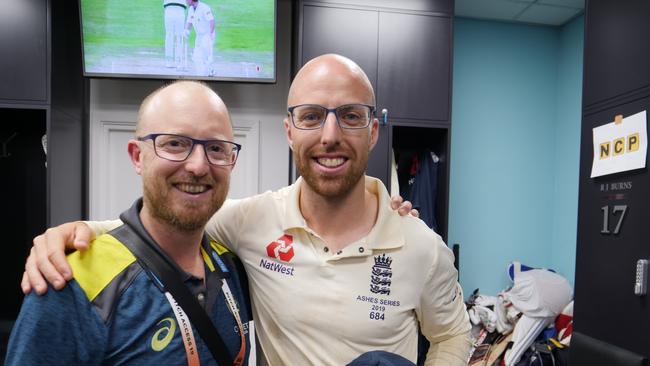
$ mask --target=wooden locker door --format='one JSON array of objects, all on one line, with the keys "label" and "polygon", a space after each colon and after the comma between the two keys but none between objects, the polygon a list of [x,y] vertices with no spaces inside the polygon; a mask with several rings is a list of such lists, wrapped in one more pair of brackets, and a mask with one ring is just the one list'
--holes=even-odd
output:
[{"label": "wooden locker door", "polygon": [[364,10],[305,4],[302,9],[302,26],[300,67],[313,58],[326,53],[336,53],[352,59],[364,70],[376,91],[377,89],[377,43],[378,11]]},{"label": "wooden locker door", "polygon": [[650,109],[650,96],[588,115],[583,118],[582,133],[578,230],[576,261],[575,316],[575,331],[647,357],[650,352],[650,311],[648,296],[638,297],[634,293],[636,263],[638,259],[650,259],[650,220],[650,178],[647,168],[590,178],[593,156],[593,128],[612,122],[617,114],[621,114],[626,117]]},{"label": "wooden locker door", "polygon": [[624,95],[636,90],[650,87],[650,67],[647,62],[650,58],[650,42],[648,38],[650,31],[650,1],[644,0],[612,1],[601,1],[587,2],[587,15],[585,26],[584,83],[583,101],[586,107]]},{"label": "wooden locker door", "polygon": [[377,85],[378,109],[387,108],[391,121],[399,120],[414,125],[430,126],[434,123],[450,123],[451,59],[451,44],[452,22],[451,17],[387,12],[381,12],[379,19],[378,78]]},{"label": "wooden locker door", "polygon": [[2,57],[0,57],[0,99],[23,102],[43,104],[48,102],[48,65],[49,61],[48,38],[49,26],[48,1],[38,0],[24,0],[22,1],[7,1],[2,3],[2,11],[0,11],[0,46],[2,50]]}]

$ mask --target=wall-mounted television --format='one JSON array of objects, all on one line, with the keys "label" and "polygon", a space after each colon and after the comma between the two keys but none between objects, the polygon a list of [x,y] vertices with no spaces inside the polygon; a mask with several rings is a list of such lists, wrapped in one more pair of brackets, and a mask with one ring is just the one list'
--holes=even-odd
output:
[{"label": "wall-mounted television", "polygon": [[111,0],[80,0],[84,75],[90,77],[217,80],[263,82],[276,82],[276,0],[159,0],[155,1]]}]

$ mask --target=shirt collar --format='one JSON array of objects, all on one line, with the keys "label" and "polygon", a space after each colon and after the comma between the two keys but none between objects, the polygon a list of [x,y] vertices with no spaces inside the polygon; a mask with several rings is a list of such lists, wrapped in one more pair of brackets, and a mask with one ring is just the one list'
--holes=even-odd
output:
[{"label": "shirt collar", "polygon": [[378,179],[366,176],[365,179],[365,186],[368,191],[378,196],[378,215],[377,220],[371,231],[367,237],[367,243],[373,249],[389,249],[398,248],[404,245],[405,241],[404,234],[402,230],[401,220],[403,220],[396,211],[390,207],[390,195],[382,182]]},{"label": "shirt collar", "polygon": [[296,182],[286,188],[284,204],[284,217],[281,218],[283,231],[287,232],[289,230],[297,228],[308,230],[307,225],[305,220],[300,211],[299,204],[300,188],[303,183],[302,177],[299,177]]},{"label": "shirt collar", "polygon": [[[378,197],[378,214],[376,222],[370,232],[365,238],[361,239],[370,249],[389,249],[398,248],[404,245],[405,241],[404,235],[401,228],[400,217],[398,213],[390,207],[390,196],[383,184],[380,180],[372,177],[365,176],[365,189]],[[305,220],[300,211],[299,204],[299,197],[302,184],[305,184],[301,176],[296,182],[288,187],[285,192],[284,213],[284,217],[281,218],[283,231],[286,232],[293,229],[301,229],[309,232],[313,232],[307,225]]]},{"label": "shirt collar", "polygon": [[[144,242],[155,250],[160,255],[168,261],[181,275],[181,279],[185,282],[196,277],[180,268],[175,261],[170,258],[155,241],[148,231],[144,227],[140,218],[139,214],[143,206],[143,198],[141,197],[127,210],[120,215],[120,219],[142,238]],[[209,257],[202,253],[208,253],[212,250],[208,236],[204,233],[201,241],[202,255],[204,262],[210,271],[206,271],[206,278],[210,272],[218,272],[219,277],[223,277],[222,271],[214,271],[214,265]]]}]

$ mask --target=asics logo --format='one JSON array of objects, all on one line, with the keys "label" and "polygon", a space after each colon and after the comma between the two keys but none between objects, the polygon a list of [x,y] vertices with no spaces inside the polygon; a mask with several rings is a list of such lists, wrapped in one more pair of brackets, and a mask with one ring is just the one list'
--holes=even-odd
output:
[{"label": "asics logo", "polygon": [[161,320],[157,323],[157,326],[162,325],[153,335],[151,339],[151,348],[157,352],[161,351],[168,346],[174,336],[176,328],[176,323],[174,319],[170,317],[168,317]]}]

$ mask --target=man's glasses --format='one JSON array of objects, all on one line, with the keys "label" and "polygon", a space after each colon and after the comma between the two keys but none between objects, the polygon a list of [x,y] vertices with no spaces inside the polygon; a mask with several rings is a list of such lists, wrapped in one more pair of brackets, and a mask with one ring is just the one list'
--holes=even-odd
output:
[{"label": "man's glasses", "polygon": [[288,108],[288,112],[291,118],[292,123],[296,128],[306,130],[314,130],[322,128],[329,113],[334,113],[340,127],[344,129],[362,129],[367,127],[370,123],[373,117],[375,106],[360,104],[349,104],[330,109],[319,105],[311,104],[304,104],[302,105],[292,106]]},{"label": "man's glasses", "polygon": [[160,158],[176,162],[181,162],[186,160],[192,152],[195,145],[203,145],[206,158],[210,164],[222,166],[234,165],[237,159],[239,151],[241,150],[241,145],[233,142],[221,140],[200,140],[181,135],[167,134],[150,134],[136,139],[140,141],[152,140],[155,153]]}]

